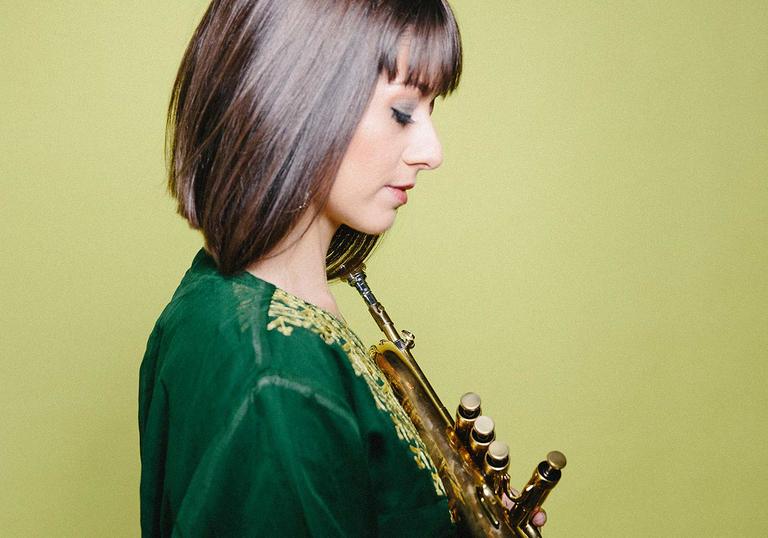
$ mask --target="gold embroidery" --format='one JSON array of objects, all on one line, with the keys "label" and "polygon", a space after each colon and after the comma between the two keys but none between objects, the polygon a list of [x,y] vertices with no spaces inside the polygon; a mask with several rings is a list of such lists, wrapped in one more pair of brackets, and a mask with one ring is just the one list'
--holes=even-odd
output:
[{"label": "gold embroidery", "polygon": [[417,466],[429,472],[438,495],[446,495],[443,484],[420,436],[395,396],[388,382],[367,352],[365,347],[356,335],[342,322],[329,313],[278,288],[274,292],[268,313],[270,320],[267,326],[267,330],[275,330],[286,336],[290,336],[295,327],[301,327],[309,330],[321,337],[327,345],[338,344],[345,352],[356,375],[362,378],[368,386],[378,409],[388,414],[392,421],[398,438],[407,444]]}]

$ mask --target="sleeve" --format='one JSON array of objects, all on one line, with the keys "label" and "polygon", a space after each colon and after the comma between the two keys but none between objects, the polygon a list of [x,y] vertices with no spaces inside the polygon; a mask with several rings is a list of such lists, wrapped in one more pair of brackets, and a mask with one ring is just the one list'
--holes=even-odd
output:
[{"label": "sleeve", "polygon": [[231,420],[203,453],[184,495],[174,526],[174,536],[366,536],[374,528],[368,479],[366,452],[356,420],[346,403],[331,395],[326,395],[300,381],[279,373],[266,373],[259,377],[249,394],[234,409]]}]

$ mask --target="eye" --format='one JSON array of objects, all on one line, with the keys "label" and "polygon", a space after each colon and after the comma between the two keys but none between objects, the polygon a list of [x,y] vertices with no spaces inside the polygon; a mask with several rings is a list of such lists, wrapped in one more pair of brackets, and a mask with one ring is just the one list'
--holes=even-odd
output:
[{"label": "eye", "polygon": [[411,114],[406,113],[399,110],[393,107],[391,108],[393,115],[394,120],[401,125],[405,126],[414,122],[413,121]]}]

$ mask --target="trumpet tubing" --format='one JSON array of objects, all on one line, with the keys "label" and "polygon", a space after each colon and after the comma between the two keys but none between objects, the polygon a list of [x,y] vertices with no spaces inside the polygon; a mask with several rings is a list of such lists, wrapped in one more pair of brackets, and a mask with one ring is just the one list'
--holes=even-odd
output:
[{"label": "trumpet tubing", "polygon": [[[489,417],[482,415],[480,398],[472,392],[462,396],[454,419],[442,403],[411,353],[415,337],[407,331],[398,331],[384,308],[377,300],[367,284],[363,266],[349,273],[347,280],[359,293],[366,303],[370,313],[386,338],[371,349],[375,361],[389,382],[397,398],[421,435],[430,456],[435,464],[448,496],[449,509],[462,534],[475,537],[487,536],[496,537],[541,538],[540,530],[532,523],[533,516],[559,480],[567,459],[561,452],[553,451],[536,467],[531,478],[518,495],[512,491],[508,474],[509,460],[509,447],[495,439],[494,423]],[[505,507],[504,497],[515,504],[510,508]]]}]

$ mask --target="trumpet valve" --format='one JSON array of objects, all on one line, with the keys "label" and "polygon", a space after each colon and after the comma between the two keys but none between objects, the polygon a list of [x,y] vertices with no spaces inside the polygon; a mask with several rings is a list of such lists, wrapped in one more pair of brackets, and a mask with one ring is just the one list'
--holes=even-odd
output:
[{"label": "trumpet valve", "polygon": [[475,393],[469,392],[462,395],[456,414],[456,418],[454,428],[459,438],[464,445],[468,446],[470,433],[473,427],[475,421],[481,414],[481,398]]},{"label": "trumpet valve", "polygon": [[474,422],[469,438],[469,451],[476,463],[481,468],[487,451],[490,445],[495,440],[494,421],[489,417],[481,414]]},{"label": "trumpet valve", "polygon": [[498,441],[493,441],[488,448],[483,461],[483,472],[489,485],[497,496],[501,496],[505,491],[508,482],[509,456],[509,446],[505,443]]},{"label": "trumpet valve", "polygon": [[540,462],[529,481],[524,487],[519,496],[514,499],[515,505],[509,510],[508,515],[511,523],[515,528],[528,530],[524,535],[532,537],[541,536],[537,534],[531,521],[536,507],[541,506],[550,492],[556,485],[561,477],[561,470],[566,466],[566,458],[560,451],[553,451],[547,454],[546,460]]}]

